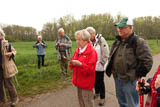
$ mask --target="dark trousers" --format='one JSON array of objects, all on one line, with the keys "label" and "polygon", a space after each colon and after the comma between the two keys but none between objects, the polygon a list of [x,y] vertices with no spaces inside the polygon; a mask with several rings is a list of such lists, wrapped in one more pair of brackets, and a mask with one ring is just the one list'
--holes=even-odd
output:
[{"label": "dark trousers", "polygon": [[42,66],[44,66],[44,59],[45,55],[37,55],[38,59],[38,67],[40,70],[41,60],[42,58]]},{"label": "dark trousers", "polygon": [[13,83],[13,78],[12,77],[10,78],[5,78],[3,77],[3,73],[2,72],[4,71],[0,70],[0,102],[6,102],[6,97],[5,88],[9,89],[8,90],[11,101],[12,102],[16,101],[18,97],[17,94],[16,89]]},{"label": "dark trousers", "polygon": [[101,72],[96,71],[95,80],[95,92],[96,94],[100,94],[100,98],[103,99],[105,98],[105,90],[104,77],[104,72],[105,71]]}]

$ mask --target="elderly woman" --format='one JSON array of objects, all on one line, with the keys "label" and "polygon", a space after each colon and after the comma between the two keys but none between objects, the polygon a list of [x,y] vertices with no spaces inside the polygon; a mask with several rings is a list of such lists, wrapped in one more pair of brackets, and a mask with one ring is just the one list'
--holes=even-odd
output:
[{"label": "elderly woman", "polygon": [[44,66],[44,61],[45,53],[45,49],[47,46],[47,44],[42,40],[42,36],[38,36],[37,38],[37,42],[33,45],[33,48],[37,48],[37,52],[38,62],[38,69],[40,69],[41,61],[42,58],[42,66]]},{"label": "elderly woman", "polygon": [[90,33],[91,37],[91,41],[93,46],[96,51],[98,56],[98,60],[96,64],[96,69],[95,74],[96,72],[95,79],[95,90],[94,99],[95,99],[100,96],[100,98],[99,105],[102,106],[104,105],[105,101],[105,91],[104,76],[104,68],[105,64],[107,64],[109,56],[109,49],[108,45],[106,41],[101,34],[96,34],[96,30],[92,27],[87,27],[86,30]]},{"label": "elderly woman", "polygon": [[70,60],[70,65],[69,65],[71,70],[73,70],[72,82],[77,88],[78,98],[80,106],[81,107],[93,107],[93,88],[95,80],[95,70],[97,59],[97,54],[95,50],[92,46],[90,40],[90,35],[88,31],[86,30],[80,30],[75,33],[75,37],[77,44],[78,48],[76,49],[74,53],[71,62]]},{"label": "elderly woman", "polygon": [[16,89],[13,83],[13,77],[18,71],[15,64],[14,63],[12,57],[16,55],[16,52],[14,48],[10,46],[9,45],[7,40],[5,40],[5,34],[1,28],[0,31],[0,107],[2,107],[6,102],[6,97],[5,90],[3,89],[7,88],[8,90],[11,101],[11,106],[15,106],[17,104],[19,100],[17,94]]}]

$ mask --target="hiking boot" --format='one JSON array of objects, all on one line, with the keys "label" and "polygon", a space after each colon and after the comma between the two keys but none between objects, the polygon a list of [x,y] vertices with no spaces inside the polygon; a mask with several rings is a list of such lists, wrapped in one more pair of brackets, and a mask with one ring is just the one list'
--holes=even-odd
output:
[{"label": "hiking boot", "polygon": [[18,103],[19,102],[19,98],[15,99],[17,100],[11,102],[11,107],[15,107]]},{"label": "hiking boot", "polygon": [[99,106],[104,106],[105,100],[106,99],[100,99],[99,104]]},{"label": "hiking boot", "polygon": [[94,99],[97,99],[100,95],[101,94],[94,94]]}]

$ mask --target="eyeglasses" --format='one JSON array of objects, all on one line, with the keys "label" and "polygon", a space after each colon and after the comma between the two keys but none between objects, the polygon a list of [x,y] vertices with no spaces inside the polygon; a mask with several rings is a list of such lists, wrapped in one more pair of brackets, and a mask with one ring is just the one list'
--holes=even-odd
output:
[{"label": "eyeglasses", "polygon": [[116,27],[121,30],[128,28],[128,26],[124,26],[126,27]]}]

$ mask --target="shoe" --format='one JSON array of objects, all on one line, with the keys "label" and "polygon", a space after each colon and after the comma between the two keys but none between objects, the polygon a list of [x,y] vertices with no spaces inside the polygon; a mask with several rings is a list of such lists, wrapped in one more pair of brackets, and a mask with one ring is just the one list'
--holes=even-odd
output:
[{"label": "shoe", "polygon": [[0,102],[0,107],[4,107],[5,102]]},{"label": "shoe", "polygon": [[99,106],[104,106],[105,100],[106,99],[100,99],[99,104]]},{"label": "shoe", "polygon": [[100,95],[101,94],[94,94],[94,99],[97,99]]},{"label": "shoe", "polygon": [[18,97],[15,101],[11,102],[11,107],[15,107],[18,103],[19,102],[19,98]]}]

